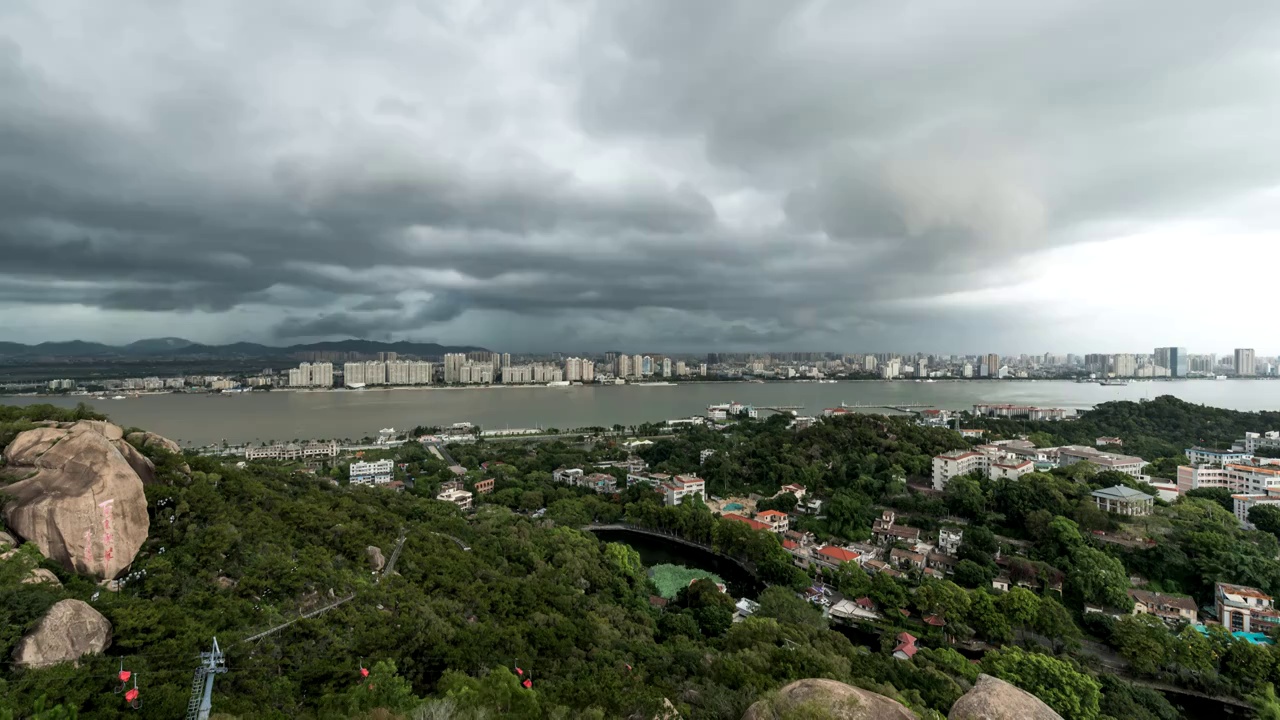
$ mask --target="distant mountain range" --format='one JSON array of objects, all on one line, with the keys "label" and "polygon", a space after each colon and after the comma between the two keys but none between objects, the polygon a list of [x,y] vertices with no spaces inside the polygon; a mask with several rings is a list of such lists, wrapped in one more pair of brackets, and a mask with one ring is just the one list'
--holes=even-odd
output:
[{"label": "distant mountain range", "polygon": [[242,342],[224,345],[206,345],[179,338],[168,337],[140,340],[126,345],[116,346],[84,341],[49,342],[32,345],[0,341],[0,361],[34,361],[44,359],[93,359],[226,358],[281,358],[307,352],[353,352],[365,354],[388,352],[424,357],[439,356],[446,353],[484,351],[484,348],[469,346],[446,346],[434,343],[394,342],[382,342],[354,339],[277,347]]}]

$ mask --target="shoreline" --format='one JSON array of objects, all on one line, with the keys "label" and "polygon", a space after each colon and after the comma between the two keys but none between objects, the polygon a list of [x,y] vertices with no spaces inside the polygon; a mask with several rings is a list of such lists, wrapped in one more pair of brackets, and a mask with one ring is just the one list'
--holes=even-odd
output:
[{"label": "shoreline", "polygon": [[[522,384],[455,385],[404,385],[357,388],[340,387],[328,388],[294,388],[284,387],[267,390],[247,389],[230,392],[204,390],[196,391],[155,391],[131,392],[126,395],[125,400],[156,396],[178,395],[193,396],[201,395],[218,396],[261,395],[271,393],[360,393],[402,391],[464,391],[518,389],[554,389],[641,387],[678,387],[686,385],[795,385],[886,384],[932,384],[936,385],[970,383],[994,385],[1044,383],[1100,384],[1096,381],[1081,381],[1071,378],[934,378],[933,382],[917,381],[912,378],[897,378],[890,380],[875,378],[840,378],[830,382],[802,379],[768,380],[763,381],[735,379],[717,380],[686,380],[631,383],[582,383],[574,385]],[[96,400],[101,396],[92,393],[82,394],[0,393],[0,398],[85,398]],[[1206,381],[1219,382],[1212,378],[1163,378],[1130,380],[1125,386]],[[1278,379],[1266,376],[1227,378],[1227,381],[1260,381]],[[103,400],[114,400],[112,396]]]}]

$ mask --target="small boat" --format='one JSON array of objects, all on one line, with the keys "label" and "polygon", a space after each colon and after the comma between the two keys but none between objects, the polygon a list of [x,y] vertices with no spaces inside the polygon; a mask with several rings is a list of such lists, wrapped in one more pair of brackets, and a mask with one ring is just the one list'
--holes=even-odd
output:
[{"label": "small boat", "polygon": [[113,400],[122,400],[126,399],[125,396],[121,395],[117,395],[112,397]]},{"label": "small boat", "polygon": [[1098,383],[1102,386],[1128,386],[1128,381],[1120,380],[1103,380]]}]

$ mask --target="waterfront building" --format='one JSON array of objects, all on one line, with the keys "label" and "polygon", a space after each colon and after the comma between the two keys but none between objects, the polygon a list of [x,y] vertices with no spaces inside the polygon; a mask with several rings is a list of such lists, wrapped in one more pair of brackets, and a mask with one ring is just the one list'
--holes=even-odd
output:
[{"label": "waterfront building", "polygon": [[1249,376],[1254,376],[1256,372],[1256,362],[1254,349],[1250,348],[1239,348],[1234,350],[1234,363],[1235,375],[1244,377]]},{"label": "waterfront building", "polygon": [[672,377],[672,360],[668,357],[664,357],[661,362],[662,374],[663,377]]},{"label": "waterfront building", "polygon": [[642,356],[636,354],[631,356],[631,365],[629,373],[629,377],[639,377],[643,375],[644,364]]},{"label": "waterfront building", "polygon": [[443,363],[444,381],[447,384],[455,384],[461,382],[461,369],[467,360],[465,353],[449,353],[444,355]]},{"label": "waterfront building", "polygon": [[1189,364],[1187,351],[1185,347],[1164,347],[1155,349],[1154,356],[1155,365],[1167,369],[1170,377],[1186,377],[1189,371]]},{"label": "waterfront building", "polygon": [[707,376],[708,372],[708,364],[704,363],[699,364],[698,374],[701,378]]},{"label": "waterfront building", "polygon": [[339,450],[337,441],[323,442],[314,441],[301,445],[291,443],[285,444],[277,444],[261,447],[246,447],[245,452],[246,460],[274,459],[279,460],[290,460],[325,457],[337,457]]},{"label": "waterfront building", "polygon": [[391,482],[394,469],[394,462],[389,459],[367,462],[355,462],[351,463],[348,470],[349,480],[352,485],[385,484]]},{"label": "waterfront building", "polygon": [[333,366],[330,362],[315,363],[303,362],[296,368],[290,369],[288,373],[290,387],[333,387]]}]

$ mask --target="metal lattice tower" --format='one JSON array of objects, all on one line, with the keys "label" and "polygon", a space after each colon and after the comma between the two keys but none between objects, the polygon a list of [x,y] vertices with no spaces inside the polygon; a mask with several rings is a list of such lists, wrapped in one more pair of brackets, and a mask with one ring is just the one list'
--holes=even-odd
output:
[{"label": "metal lattice tower", "polygon": [[212,707],[212,693],[214,681],[217,674],[226,672],[224,656],[215,637],[212,643],[212,651],[200,653],[201,665],[195,670],[192,686],[192,694],[188,704],[187,720],[208,720]]}]

